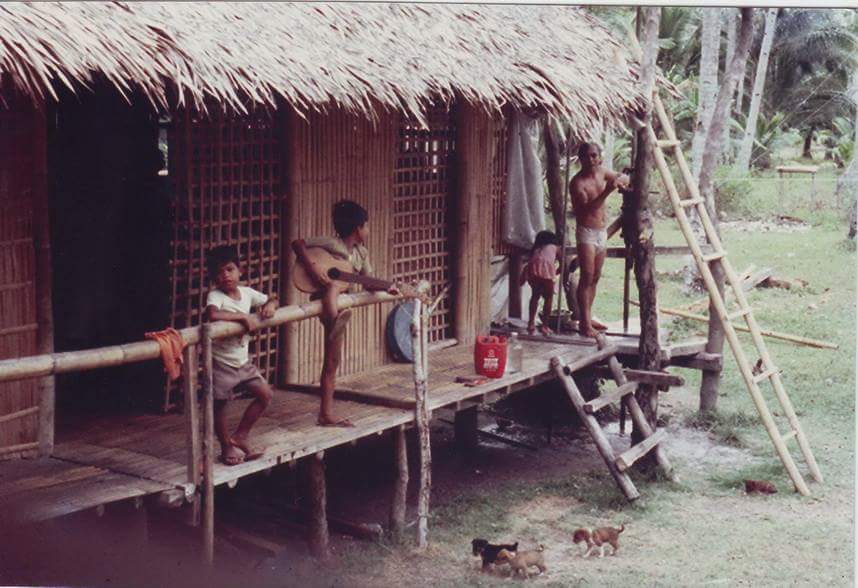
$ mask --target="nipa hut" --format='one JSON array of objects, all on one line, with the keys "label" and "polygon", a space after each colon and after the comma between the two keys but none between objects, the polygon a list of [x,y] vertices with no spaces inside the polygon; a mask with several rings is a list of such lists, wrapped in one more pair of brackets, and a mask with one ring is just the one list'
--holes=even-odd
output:
[{"label": "nipa hut", "polygon": [[[583,137],[594,127],[619,127],[641,102],[634,71],[621,43],[584,10],[565,6],[497,6],[318,3],[111,3],[3,3],[0,7],[0,68],[3,100],[0,123],[0,359],[139,342],[145,331],[197,325],[208,284],[203,261],[207,249],[220,244],[236,244],[247,264],[246,282],[261,290],[278,292],[286,305],[307,301],[286,279],[294,260],[288,244],[297,237],[330,233],[330,206],[339,199],[352,198],[370,210],[370,249],[377,275],[405,281],[425,279],[442,299],[428,326],[430,348],[469,344],[489,326],[490,258],[509,253],[501,238],[507,120],[515,109],[564,116]],[[156,405],[169,410],[178,399],[154,361],[51,378],[65,356],[59,353],[41,373],[46,377],[0,383],[0,458],[52,455],[55,429],[106,413],[112,417]],[[318,321],[302,321],[257,333],[253,357],[270,381],[281,386],[314,383],[320,368],[322,341]],[[341,376],[377,372],[392,362],[383,340],[388,305],[374,304],[358,308],[347,333]]]}]

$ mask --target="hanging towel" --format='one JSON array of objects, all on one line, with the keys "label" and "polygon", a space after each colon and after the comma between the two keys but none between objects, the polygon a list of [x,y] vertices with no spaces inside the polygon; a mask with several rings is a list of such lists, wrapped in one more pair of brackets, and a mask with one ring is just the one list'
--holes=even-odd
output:
[{"label": "hanging towel", "polygon": [[168,375],[169,381],[173,381],[180,377],[183,363],[182,356],[182,351],[186,347],[186,343],[179,332],[171,327],[161,331],[145,333],[145,338],[154,340],[159,344],[161,352],[161,358],[163,362],[165,371]]},{"label": "hanging towel", "polygon": [[507,155],[508,168],[506,188],[507,196],[503,225],[503,240],[522,249],[530,249],[538,232],[545,229],[543,181],[543,172],[538,153],[539,119],[517,111],[512,118],[508,134]]}]

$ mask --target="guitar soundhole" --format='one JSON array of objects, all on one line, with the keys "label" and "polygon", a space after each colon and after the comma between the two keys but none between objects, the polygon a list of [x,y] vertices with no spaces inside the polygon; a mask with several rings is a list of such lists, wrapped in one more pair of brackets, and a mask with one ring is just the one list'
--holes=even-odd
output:
[{"label": "guitar soundhole", "polygon": [[338,268],[330,268],[328,271],[328,276],[333,279],[339,279],[341,272]]}]

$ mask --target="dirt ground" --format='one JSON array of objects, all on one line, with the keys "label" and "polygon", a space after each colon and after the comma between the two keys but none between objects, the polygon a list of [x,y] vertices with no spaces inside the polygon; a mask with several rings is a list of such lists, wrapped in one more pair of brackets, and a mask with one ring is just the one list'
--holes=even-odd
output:
[{"label": "dirt ground", "polygon": [[[522,549],[542,544],[548,572],[527,582],[545,586],[618,585],[632,582],[645,585],[852,585],[852,485],[844,482],[814,487],[815,497],[806,500],[793,493],[779,464],[746,448],[724,444],[710,432],[680,425],[679,413],[690,410],[695,399],[691,390],[678,389],[662,396],[661,410],[669,426],[665,448],[677,472],[678,482],[650,481],[634,476],[642,497],[632,505],[623,499],[584,430],[566,424],[555,427],[549,446],[545,429],[531,419],[505,427],[504,434],[537,448],[533,450],[485,440],[470,454],[456,447],[451,427],[436,420],[433,433],[433,488],[429,551],[417,554],[412,544],[401,547],[358,540],[332,532],[332,558],[322,563],[311,558],[298,530],[278,524],[277,503],[300,504],[299,474],[285,468],[218,492],[218,524],[257,533],[281,547],[278,555],[264,554],[219,535],[216,546],[217,567],[211,576],[200,573],[198,532],[179,523],[181,512],[151,509],[141,528],[140,515],[110,511],[98,520],[91,514],[51,527],[51,531],[19,541],[20,551],[0,551],[1,583],[125,586],[185,585],[310,586],[493,586],[511,581],[505,568],[484,575],[470,552],[470,540],[478,536],[498,542],[520,541]],[[331,452],[328,458],[329,514],[364,522],[386,522],[392,476],[392,449],[387,438],[382,438]],[[570,538],[575,527],[626,524],[617,556],[583,558]],[[767,470],[780,491],[774,496],[746,496],[742,489],[742,472]],[[620,436],[616,421],[607,425],[611,442],[618,451],[628,446],[628,436]],[[482,428],[496,430],[494,416],[481,414]],[[416,470],[413,464],[409,503],[415,504]]]}]

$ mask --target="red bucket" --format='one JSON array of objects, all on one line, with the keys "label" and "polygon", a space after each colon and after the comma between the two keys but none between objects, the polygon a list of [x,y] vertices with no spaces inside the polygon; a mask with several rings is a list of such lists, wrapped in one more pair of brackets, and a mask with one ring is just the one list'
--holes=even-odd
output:
[{"label": "red bucket", "polygon": [[474,353],[475,369],[477,374],[492,378],[499,378],[503,376],[505,370],[507,358],[507,339],[504,337],[490,336],[479,336],[476,341]]}]

